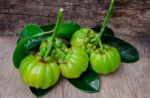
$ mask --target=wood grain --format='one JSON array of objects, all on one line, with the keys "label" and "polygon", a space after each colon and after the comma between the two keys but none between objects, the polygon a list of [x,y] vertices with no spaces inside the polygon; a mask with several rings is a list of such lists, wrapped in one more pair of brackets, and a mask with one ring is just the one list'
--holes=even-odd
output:
[{"label": "wood grain", "polygon": [[[110,75],[105,76],[101,76],[102,86],[100,92],[92,94],[86,93],[81,92],[72,86],[68,81],[63,78],[61,78],[57,85],[49,92],[41,98],[149,98],[150,96],[150,45],[149,47],[150,39],[150,0],[116,0],[117,2],[108,25],[110,27],[114,30],[117,36],[131,43],[138,49],[140,55],[140,59],[137,63],[127,64],[123,63],[117,72]],[[32,98],[36,97],[32,94],[27,86],[23,84],[22,80],[20,78],[18,70],[15,69],[12,62],[12,54],[14,50],[16,43],[17,37],[15,37],[21,29],[26,23],[36,23],[40,25],[50,23],[54,23],[57,10],[62,6],[65,10],[63,20],[73,20],[85,27],[91,27],[96,26],[100,24],[106,11],[105,10],[106,6],[104,6],[104,3],[99,0],[0,0],[0,61],[0,98]],[[107,1],[105,4],[106,5],[109,3]]]},{"label": "wood grain", "polygon": [[[92,94],[90,93],[84,93],[78,90],[71,85],[68,81],[63,78],[61,78],[57,85],[53,88],[45,95],[41,98],[149,98],[150,94],[150,49],[149,44],[150,42],[149,35],[143,34],[134,35],[130,34],[129,36],[120,34],[119,37],[125,40],[130,41],[138,50],[140,55],[140,59],[137,63],[127,64],[123,63],[117,72],[114,73],[110,75],[105,76],[101,76],[102,87],[101,88],[100,92]],[[30,92],[29,88],[25,85],[23,83],[19,75],[19,71],[15,69],[12,62],[12,53],[15,47],[16,43],[16,37],[0,37],[0,45],[2,46],[0,49],[0,98],[34,98],[35,96]]]},{"label": "wood grain", "polygon": [[[0,35],[2,36],[17,35],[23,26],[28,23],[36,23],[41,25],[44,24],[53,23],[55,22],[55,18],[57,11],[60,7],[64,8],[64,13],[63,20],[71,20],[75,21],[81,25],[85,27],[89,27],[93,26],[100,25],[103,19],[107,6],[109,2],[104,3],[100,0],[0,0]],[[150,2],[149,0],[116,0],[116,2],[114,10],[112,14],[112,17],[110,21],[109,25],[118,28],[128,28],[138,32],[139,31],[146,32],[150,31]]]}]

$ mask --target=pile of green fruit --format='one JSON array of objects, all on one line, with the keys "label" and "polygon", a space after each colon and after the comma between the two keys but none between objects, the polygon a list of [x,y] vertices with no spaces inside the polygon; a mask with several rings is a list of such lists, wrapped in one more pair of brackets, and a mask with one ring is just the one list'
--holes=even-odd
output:
[{"label": "pile of green fruit", "polygon": [[[114,0],[111,0],[110,6],[107,12],[104,22],[102,23],[102,27],[90,29],[91,28],[81,28],[77,23],[71,22],[61,22],[63,12],[63,8],[59,10],[57,19],[56,24],[52,24],[43,26],[39,26],[34,24],[29,24],[24,27],[17,42],[17,45],[13,55],[13,61],[16,68],[19,68],[20,75],[24,82],[30,87],[32,92],[37,96],[44,94],[49,88],[56,84],[60,77],[60,73],[64,77],[68,79],[70,83],[71,83],[76,87],[83,91],[88,92],[95,92],[99,91],[100,85],[99,74],[107,75],[117,70],[122,62],[134,62],[138,60],[138,54],[135,48],[126,42],[115,37],[113,31],[106,27],[111,12],[114,4]],[[100,29],[99,33],[97,29]]]}]

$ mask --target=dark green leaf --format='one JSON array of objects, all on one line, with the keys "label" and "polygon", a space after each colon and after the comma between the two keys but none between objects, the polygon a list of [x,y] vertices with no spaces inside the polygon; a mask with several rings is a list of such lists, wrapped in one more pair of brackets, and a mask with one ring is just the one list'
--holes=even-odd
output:
[{"label": "dark green leaf", "polygon": [[34,36],[39,33],[43,33],[43,30],[40,28],[41,27],[35,24],[28,24],[24,26],[20,34],[20,39],[21,39]]},{"label": "dark green leaf", "polygon": [[[114,36],[114,34],[113,30],[108,27],[106,27],[103,34],[106,34]],[[100,32],[100,28],[102,27],[96,26],[98,27],[93,27],[92,29],[97,32]]]},{"label": "dark green leaf", "polygon": [[38,34],[34,35],[39,37],[35,37],[31,36],[34,37],[27,41],[27,42],[25,46],[27,50],[29,50],[40,44],[44,39],[51,36],[52,34],[53,33],[48,33],[48,34],[45,32],[49,31],[53,30],[53,29],[55,25],[53,24],[49,24],[51,25],[40,26],[41,30],[42,29],[44,33],[40,33],[38,36]]},{"label": "dark green leaf", "polygon": [[131,63],[139,60],[139,56],[137,50],[130,44],[116,37],[115,37],[108,35],[103,35],[102,37],[102,41],[103,43],[114,47],[117,48],[121,55],[121,60],[122,62]]},{"label": "dark green leaf", "polygon": [[33,38],[29,39],[25,45],[26,50],[28,50],[28,51],[37,46],[38,45],[40,45],[43,40],[44,42],[44,39],[52,35],[51,33],[49,34],[44,34],[41,36],[35,37],[31,37]]},{"label": "dark green leaf", "polygon": [[91,70],[93,69],[89,69],[81,75],[80,78],[74,79],[68,79],[69,82],[74,86],[80,90],[84,92],[91,93],[98,92],[100,88],[100,83],[99,74],[98,74],[93,71]]},{"label": "dark green leaf", "polygon": [[23,38],[31,37],[34,36],[39,33],[43,33],[43,30],[40,28],[41,27],[35,24],[29,24],[25,25],[25,26],[22,30],[20,36],[21,40]]},{"label": "dark green leaf", "polygon": [[[79,28],[80,30],[80,25],[78,25],[78,24],[74,22],[68,21],[69,22],[60,23],[58,31],[56,35],[58,37],[70,39],[74,32],[78,30]],[[51,25],[47,25],[41,26],[41,29],[44,31],[49,31],[55,27],[55,25],[53,24],[49,24]]]},{"label": "dark green leaf", "polygon": [[37,34],[45,32],[40,28],[41,27],[35,24],[28,24],[26,25],[25,25],[20,34],[20,36],[18,40],[17,39],[17,43],[21,40],[25,38],[35,36]]},{"label": "dark green leaf", "polygon": [[63,22],[65,23],[61,23],[59,27],[58,32],[56,35],[58,37],[65,38],[69,38],[70,39],[72,37],[73,33],[79,29],[80,29],[80,25],[76,24],[78,23],[70,22]]},{"label": "dark green leaf", "polygon": [[[33,24],[29,24],[27,25],[23,28],[23,29],[17,42],[17,44],[20,40],[21,39],[29,37],[32,37],[40,33],[43,33],[44,36],[45,33],[43,32],[47,32],[52,30],[53,28],[54,30],[55,24],[51,24],[38,27],[40,26]],[[80,29],[80,25],[78,25],[78,24],[74,22],[68,21],[69,22],[60,23],[59,29],[57,34],[56,35],[57,37],[66,38],[71,38],[72,34],[77,30]],[[42,36],[42,35],[43,34],[39,35]]]},{"label": "dark green leaf", "polygon": [[21,60],[27,55],[28,55],[28,50],[27,52],[24,46],[29,39],[30,38],[26,38],[24,39],[19,41],[17,46],[16,46],[15,50],[13,54],[13,62],[16,68],[19,68]]},{"label": "dark green leaf", "polygon": [[30,88],[31,92],[37,97],[39,97],[43,95],[48,92],[50,88],[46,89],[38,89],[31,87]]},{"label": "dark green leaf", "polygon": [[54,29],[55,25],[56,24],[46,24],[48,25],[43,25],[39,27],[45,32],[49,31],[53,29]]}]

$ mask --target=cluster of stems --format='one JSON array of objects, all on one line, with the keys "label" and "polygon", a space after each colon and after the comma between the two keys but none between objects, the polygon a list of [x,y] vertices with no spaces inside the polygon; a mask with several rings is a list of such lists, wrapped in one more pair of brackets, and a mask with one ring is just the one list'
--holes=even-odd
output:
[{"label": "cluster of stems", "polygon": [[45,51],[44,58],[46,58],[48,56],[52,48],[53,48],[54,40],[58,31],[60,22],[61,22],[62,17],[63,13],[63,9],[61,7],[61,10],[60,8],[58,12],[56,24],[53,31],[55,32],[53,33],[51,38],[51,42],[48,43],[46,53]]},{"label": "cluster of stems", "polygon": [[[52,31],[54,32],[51,38],[51,42],[48,43],[46,53],[45,51],[44,58],[46,58],[48,56],[53,46],[54,42],[54,40],[58,31],[60,22],[61,22],[62,17],[63,13],[63,9],[62,8],[58,10],[60,11],[58,12],[56,24],[53,30]],[[103,49],[102,41],[101,40],[101,36],[102,36],[106,26],[110,17],[112,10],[113,9],[115,0],[111,0],[110,5],[108,9],[105,17],[103,22],[99,33],[96,37],[98,40],[100,49]]]}]

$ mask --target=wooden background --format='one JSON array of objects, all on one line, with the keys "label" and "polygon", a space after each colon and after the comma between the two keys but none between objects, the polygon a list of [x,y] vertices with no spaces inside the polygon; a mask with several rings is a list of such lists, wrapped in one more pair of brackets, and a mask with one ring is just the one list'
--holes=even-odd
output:
[{"label": "wooden background", "polygon": [[[22,27],[27,23],[36,23],[41,25],[43,24],[54,23],[57,10],[61,7],[64,8],[64,13],[63,20],[73,20],[75,21],[84,27],[93,27],[98,25],[102,22],[107,6],[108,2],[104,3],[100,0],[0,0],[0,98],[34,98],[34,97],[27,86],[23,84],[22,80],[21,80],[17,69],[14,68],[12,61],[12,53],[15,47],[17,36]],[[41,98],[150,98],[150,0],[116,0],[117,2],[108,25],[110,27],[114,30],[117,36],[129,42],[135,46],[139,50],[140,59],[138,62],[131,64],[127,64],[123,63],[120,68],[116,73],[106,76],[101,76],[102,86],[100,92],[92,94],[85,93],[81,92],[75,88],[65,79],[61,78],[58,84],[48,93]]]}]

